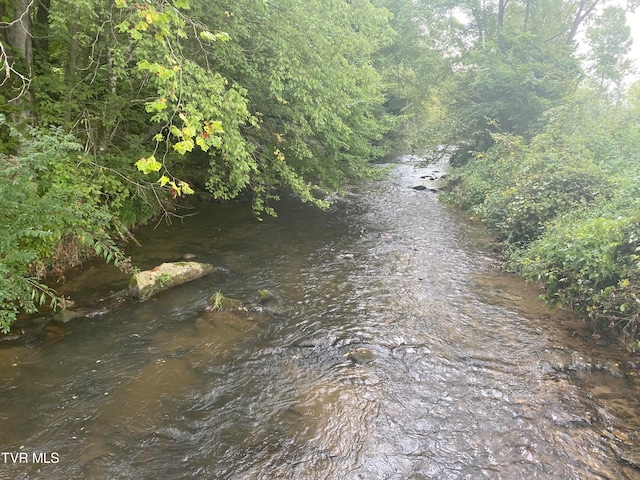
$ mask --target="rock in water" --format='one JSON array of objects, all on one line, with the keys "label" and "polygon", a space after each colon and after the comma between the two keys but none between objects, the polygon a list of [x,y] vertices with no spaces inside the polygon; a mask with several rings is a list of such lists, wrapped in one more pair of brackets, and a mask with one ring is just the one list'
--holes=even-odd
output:
[{"label": "rock in water", "polygon": [[349,359],[354,363],[362,364],[369,363],[373,361],[375,357],[373,351],[367,348],[360,347],[346,353],[344,356]]},{"label": "rock in water", "polygon": [[218,311],[237,310],[243,307],[244,303],[240,300],[229,298],[224,296],[219,292],[211,296],[207,304],[206,311]]},{"label": "rock in water", "polygon": [[177,262],[173,263],[164,263],[153,269],[136,273],[132,277],[129,284],[129,295],[134,298],[138,298],[141,301],[145,301],[157,293],[187,282],[197,279],[213,271],[213,266],[209,264],[194,262]]},{"label": "rock in water", "polygon": [[266,289],[261,289],[263,290],[258,290],[258,299],[260,303],[265,303],[269,301],[274,299],[274,296],[271,291]]}]

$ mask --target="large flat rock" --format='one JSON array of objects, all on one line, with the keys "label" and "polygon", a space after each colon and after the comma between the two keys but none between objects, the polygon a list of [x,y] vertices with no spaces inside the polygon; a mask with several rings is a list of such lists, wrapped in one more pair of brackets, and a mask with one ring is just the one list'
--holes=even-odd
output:
[{"label": "large flat rock", "polygon": [[133,275],[129,284],[129,295],[134,298],[138,298],[141,301],[145,301],[157,293],[204,276],[210,273],[214,268],[212,265],[198,262],[184,262],[164,263],[150,270],[139,272]]}]

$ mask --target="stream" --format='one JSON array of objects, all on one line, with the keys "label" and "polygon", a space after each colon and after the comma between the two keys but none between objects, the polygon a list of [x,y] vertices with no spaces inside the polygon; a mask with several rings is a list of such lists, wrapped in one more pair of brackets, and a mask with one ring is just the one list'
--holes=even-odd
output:
[{"label": "stream", "polygon": [[[569,312],[545,310],[537,287],[498,270],[490,239],[481,226],[440,205],[434,192],[442,166],[425,166],[418,157],[404,156],[394,160],[390,175],[365,187],[346,190],[326,212],[285,197],[276,207],[280,216],[257,221],[246,203],[200,203],[193,216],[140,229],[135,235],[142,247],[131,244],[126,252],[142,270],[189,255],[221,268],[208,276],[157,295],[145,303],[124,302],[101,314],[60,324],[41,324],[26,342],[0,343],[0,479],[324,479],[339,480],[364,479],[640,479],[640,470],[632,465],[640,426],[639,384],[626,353],[593,338],[586,324]],[[94,263],[73,274],[59,290],[82,306],[100,305],[103,298],[127,285],[127,279],[115,267]],[[207,300],[217,292],[251,303],[262,288],[275,296],[262,308],[206,313]],[[344,354],[356,348],[368,348],[375,357],[370,363],[354,363]]]}]

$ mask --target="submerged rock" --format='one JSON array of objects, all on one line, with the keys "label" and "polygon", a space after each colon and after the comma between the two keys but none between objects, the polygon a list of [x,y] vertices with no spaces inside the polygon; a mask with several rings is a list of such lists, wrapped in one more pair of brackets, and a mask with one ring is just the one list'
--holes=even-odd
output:
[{"label": "submerged rock", "polygon": [[144,271],[134,274],[131,279],[129,285],[129,295],[144,302],[157,293],[204,276],[213,271],[213,266],[209,264],[194,262],[185,262],[164,263],[151,270]]},{"label": "submerged rock", "polygon": [[270,290],[264,289],[260,289],[262,290],[258,290],[257,295],[258,293],[258,299],[260,303],[265,303],[275,298],[274,297],[274,296]]},{"label": "submerged rock", "polygon": [[436,188],[432,187],[428,187],[424,185],[418,185],[411,188],[415,189],[413,190],[422,191],[427,191],[427,190],[432,193],[437,193],[440,191]]},{"label": "submerged rock", "polygon": [[91,318],[100,316],[104,315],[108,313],[109,309],[105,307],[92,309],[92,308],[67,309],[63,309],[57,312],[52,318],[55,322],[62,323],[66,323],[77,318]]},{"label": "submerged rock", "polygon": [[236,310],[241,308],[245,305],[241,300],[230,298],[223,296],[219,291],[208,299],[206,310],[209,311],[219,311]]},{"label": "submerged rock", "polygon": [[583,372],[588,373],[596,371],[605,373],[617,378],[622,378],[626,375],[618,361],[610,359],[595,359],[589,356],[585,356],[575,351],[554,348],[546,352],[543,364],[555,371],[562,372]]},{"label": "submerged rock", "polygon": [[362,364],[369,363],[374,360],[375,356],[372,350],[364,347],[360,347],[346,353],[344,356],[350,360],[355,363]]},{"label": "submerged rock", "polygon": [[56,313],[53,317],[54,321],[62,323],[66,323],[77,318],[82,316],[81,312],[76,310],[62,309]]}]

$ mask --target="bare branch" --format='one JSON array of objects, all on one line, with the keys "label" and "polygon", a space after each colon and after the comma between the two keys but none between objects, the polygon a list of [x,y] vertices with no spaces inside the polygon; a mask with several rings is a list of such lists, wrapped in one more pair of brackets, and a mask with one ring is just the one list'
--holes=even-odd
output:
[{"label": "bare branch", "polygon": [[17,88],[18,92],[17,94],[8,100],[8,103],[17,102],[28,90],[32,79],[24,75],[14,68],[14,64],[11,59],[6,50],[4,44],[0,40],[0,69],[4,74],[2,78],[0,78],[0,87],[4,86],[8,82],[9,82],[12,76],[18,78],[20,86]]}]

